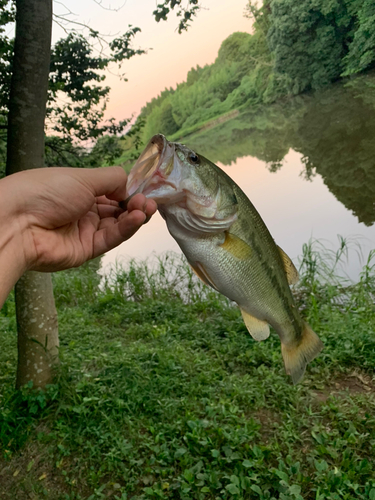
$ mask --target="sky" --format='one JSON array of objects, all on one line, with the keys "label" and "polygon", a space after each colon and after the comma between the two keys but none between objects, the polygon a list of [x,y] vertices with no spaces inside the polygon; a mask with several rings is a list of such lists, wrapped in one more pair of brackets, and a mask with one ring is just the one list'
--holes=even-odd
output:
[{"label": "sky", "polygon": [[[128,25],[141,28],[142,32],[137,34],[134,40],[134,48],[147,50],[147,54],[135,57],[124,63],[120,71],[125,73],[128,82],[121,81],[115,74],[108,74],[105,84],[111,87],[110,99],[105,116],[119,119],[129,118],[132,114],[138,115],[144,105],[163,90],[185,80],[188,71],[197,65],[201,66],[214,62],[222,41],[235,31],[251,32],[251,21],[243,16],[248,0],[201,0],[202,9],[194,19],[188,31],[179,35],[176,29],[178,25],[178,19],[173,13],[167,21],[156,22],[152,14],[158,2],[154,0],[102,0],[100,5],[99,0],[66,0],[62,2],[54,0],[54,13],[67,19],[86,24],[104,34],[115,37],[128,30]],[[59,24],[64,24],[61,17],[57,17],[53,29],[53,42],[67,35]],[[112,72],[117,72],[115,67]],[[70,26],[65,24],[66,29]]]}]

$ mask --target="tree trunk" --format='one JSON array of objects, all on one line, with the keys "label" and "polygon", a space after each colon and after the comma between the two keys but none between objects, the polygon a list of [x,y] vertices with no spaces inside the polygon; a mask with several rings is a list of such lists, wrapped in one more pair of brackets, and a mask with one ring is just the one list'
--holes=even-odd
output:
[{"label": "tree trunk", "polygon": [[[44,167],[44,124],[46,108],[51,45],[52,13],[52,0],[16,0],[16,31],[12,79],[9,106],[7,150],[7,176],[21,170]],[[34,388],[42,388],[53,380],[53,366],[58,360],[58,342],[57,314],[54,301],[51,276],[47,274],[28,272],[18,282],[15,289],[18,336],[18,359],[17,388],[32,380]]]}]

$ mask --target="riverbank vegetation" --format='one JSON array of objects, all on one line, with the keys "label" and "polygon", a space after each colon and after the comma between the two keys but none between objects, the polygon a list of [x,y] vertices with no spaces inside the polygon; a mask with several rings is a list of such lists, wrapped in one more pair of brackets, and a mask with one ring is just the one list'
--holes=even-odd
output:
[{"label": "riverbank vegetation", "polygon": [[375,383],[373,377],[375,358],[375,276],[374,253],[370,257],[355,285],[340,277],[340,262],[346,258],[347,245],[341,241],[339,251],[326,254],[316,243],[304,247],[299,285],[294,291],[299,307],[325,344],[325,350],[309,366],[302,383],[293,387],[283,369],[279,341],[274,332],[267,341],[256,343],[248,334],[237,309],[213,291],[197,282],[189,268],[176,257],[166,256],[153,266],[135,262],[125,268],[119,266],[102,281],[97,273],[98,263],[94,262],[79,269],[58,273],[54,277],[61,338],[61,366],[57,379],[45,394],[14,390],[16,363],[14,300],[11,296],[0,314],[1,333],[0,374],[2,389],[0,400],[0,496],[4,499],[92,500],[97,499],[262,499],[302,500],[375,499],[375,493],[375,418]]},{"label": "riverbank vegetation", "polygon": [[154,133],[162,133],[172,140],[177,140],[205,127],[208,123],[215,125],[215,118],[228,115],[235,110],[240,111],[262,104],[268,104],[310,90],[318,90],[329,83],[375,68],[375,5],[371,0],[336,0],[313,2],[306,0],[264,0],[258,7],[253,1],[247,5],[246,15],[254,21],[252,34],[236,32],[223,41],[214,64],[202,67],[198,66],[190,70],[185,81],[172,88],[166,89],[144,106],[138,119],[137,126],[142,131],[127,138],[121,144],[125,151],[120,160],[125,161],[134,154],[134,136],[143,146]]}]

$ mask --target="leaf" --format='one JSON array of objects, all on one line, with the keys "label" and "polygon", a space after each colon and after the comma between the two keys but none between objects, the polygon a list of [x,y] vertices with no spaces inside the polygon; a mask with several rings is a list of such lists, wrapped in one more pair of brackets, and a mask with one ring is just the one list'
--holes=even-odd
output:
[{"label": "leaf", "polygon": [[231,483],[232,483],[237,486],[239,486],[239,478],[237,476],[233,475],[230,476]]},{"label": "leaf", "polygon": [[296,496],[300,494],[301,490],[301,487],[298,485],[293,485],[289,487],[289,493],[290,493]]},{"label": "leaf", "polygon": [[263,453],[261,449],[256,445],[254,445],[252,449],[253,452],[256,458],[261,458],[263,457]]},{"label": "leaf", "polygon": [[226,486],[226,490],[233,495],[241,493],[236,485],[231,483],[232,484],[230,484]]},{"label": "leaf", "polygon": [[280,479],[284,481],[288,484],[289,484],[289,479],[288,475],[284,472],[277,469],[276,468],[275,473]]},{"label": "leaf", "polygon": [[187,450],[185,449],[187,448],[180,448],[178,449],[177,449],[174,455],[175,458],[179,458],[185,454]]},{"label": "leaf", "polygon": [[183,474],[185,479],[189,482],[192,482],[194,478],[194,476],[191,470],[190,469],[186,469]]},{"label": "leaf", "polygon": [[325,460],[317,461],[319,460],[314,460],[314,463],[315,467],[318,472],[322,472],[328,469],[328,465],[326,461]]},{"label": "leaf", "polygon": [[252,490],[260,495],[262,495],[262,491],[259,486],[255,485],[251,485],[251,487],[250,487]]},{"label": "leaf", "polygon": [[246,459],[246,461],[245,459],[242,463],[243,467],[248,468],[252,467],[254,463],[254,462],[251,461]]}]

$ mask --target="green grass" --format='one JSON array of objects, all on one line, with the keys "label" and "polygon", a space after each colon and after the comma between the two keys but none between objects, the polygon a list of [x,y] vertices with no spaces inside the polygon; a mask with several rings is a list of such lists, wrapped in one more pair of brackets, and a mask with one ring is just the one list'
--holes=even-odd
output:
[{"label": "green grass", "polygon": [[178,257],[166,256],[154,267],[134,262],[126,269],[118,267],[100,284],[95,265],[54,275],[61,339],[61,366],[54,385],[44,394],[33,393],[28,387],[17,393],[13,388],[16,362],[16,328],[14,316],[14,299],[10,297],[0,316],[1,339],[0,368],[2,391],[0,398],[0,499],[180,499],[257,499],[306,500],[375,499],[375,384],[373,378],[375,362],[375,271],[372,253],[356,285],[336,278],[332,270],[345,255],[345,241],[338,253],[324,254],[316,244],[305,245],[301,267],[301,281],[295,291],[299,308],[326,345],[322,354],[311,363],[301,384],[292,386],[283,368],[278,337],[274,334],[266,341],[257,344],[248,335],[237,308],[211,290],[198,283],[188,267]]}]

